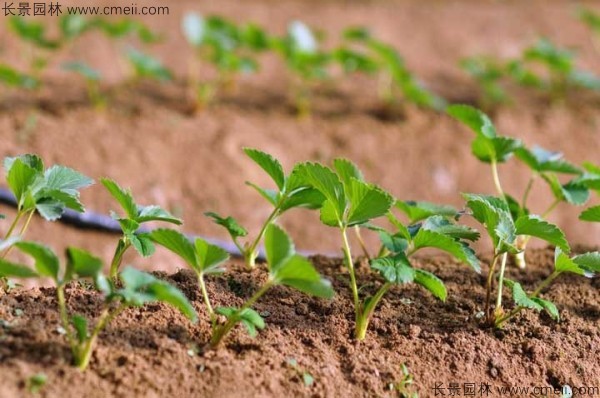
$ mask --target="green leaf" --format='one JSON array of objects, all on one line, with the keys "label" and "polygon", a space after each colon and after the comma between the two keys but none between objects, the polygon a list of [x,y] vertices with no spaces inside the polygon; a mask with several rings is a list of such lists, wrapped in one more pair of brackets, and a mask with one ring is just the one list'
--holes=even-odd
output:
[{"label": "green leaf", "polygon": [[416,269],[415,274],[414,282],[424,287],[437,298],[444,302],[446,301],[447,295],[447,291],[443,281],[433,274],[424,270]]},{"label": "green leaf", "polygon": [[179,232],[171,229],[154,229],[148,236],[156,243],[166,248],[179,256],[191,267],[198,272],[203,272],[194,245],[186,236]]},{"label": "green leaf", "polygon": [[538,297],[531,298],[531,300],[536,303],[544,309],[550,316],[553,320],[558,321],[560,320],[560,315],[558,309],[555,304],[550,301],[542,299]]},{"label": "green leaf", "polygon": [[568,203],[576,205],[583,205],[589,198],[589,191],[585,184],[577,181],[578,180],[573,180],[562,185],[555,174],[551,173],[543,173],[542,176],[545,181],[549,184],[556,199],[568,202]]},{"label": "green leaf", "polygon": [[421,228],[425,230],[428,230],[446,235],[455,239],[466,239],[471,241],[475,241],[479,239],[480,235],[478,231],[470,227],[453,223],[443,216],[431,216],[424,221]]},{"label": "green leaf", "polygon": [[287,197],[280,206],[281,212],[283,212],[289,209],[299,207],[310,209],[317,209],[322,207],[325,197],[317,190],[312,188],[306,187],[301,188],[297,189]]},{"label": "green leaf", "polygon": [[330,281],[320,276],[310,261],[299,255],[293,255],[285,260],[277,269],[271,271],[272,278],[276,283],[285,285],[296,289],[304,293],[315,296],[325,298],[332,298],[334,294]]},{"label": "green leaf", "polygon": [[197,238],[194,243],[197,256],[200,268],[204,274],[215,273],[219,273],[224,270],[218,266],[229,259],[229,254],[223,249],[217,246],[210,244],[203,239]]},{"label": "green leaf", "polygon": [[562,153],[550,151],[535,145],[532,150],[530,150],[524,147],[518,148],[515,152],[516,157],[528,165],[530,169],[539,173],[548,172],[553,172],[567,174],[574,174],[578,175],[582,173],[582,170],[578,167],[564,160]]},{"label": "green leaf", "polygon": [[77,195],[79,190],[87,187],[93,184],[95,182],[86,176],[70,168],[58,165],[54,165],[45,171],[44,175],[46,183],[45,188],[49,190],[57,190],[73,195]]},{"label": "green leaf", "polygon": [[584,275],[586,274],[585,270],[580,267],[577,263],[566,254],[564,253],[557,247],[555,250],[555,272],[562,273],[566,272],[569,273],[573,273],[579,275]]},{"label": "green leaf", "polygon": [[594,222],[600,222],[600,205],[598,206],[591,207],[587,209],[580,214],[579,219],[583,221]]},{"label": "green leaf", "polygon": [[183,315],[194,322],[197,322],[197,313],[192,305],[181,291],[167,282],[160,280],[149,274],[135,269],[131,267],[127,267],[121,272],[120,277],[123,283],[124,289],[119,290],[118,293],[128,304],[138,306],[148,302],[156,301],[169,304],[180,311]]},{"label": "green leaf", "polygon": [[491,196],[474,194],[462,194],[467,202],[467,206],[472,212],[473,217],[485,226],[488,233],[494,244],[494,248],[503,252],[514,249],[512,246],[516,238],[516,231],[507,202],[499,198]]},{"label": "green leaf", "polygon": [[130,190],[126,190],[122,188],[113,180],[106,178],[102,178],[101,182],[113,197],[119,203],[129,219],[135,220],[138,215],[138,209]]},{"label": "green leaf", "polygon": [[378,271],[387,282],[399,284],[404,283],[409,283],[413,282],[416,276],[416,271],[411,265],[408,259],[404,253],[398,253],[392,256],[373,259],[370,263],[372,268]]},{"label": "green leaf", "polygon": [[424,229],[420,229],[414,238],[413,243],[413,253],[424,248],[436,248],[450,254],[460,261],[470,265],[475,271],[480,272],[480,267],[479,262],[476,257],[471,255],[471,252],[467,251],[468,247],[451,237],[438,232],[436,232]]},{"label": "green leaf", "polygon": [[172,215],[167,211],[156,205],[138,207],[138,214],[135,219],[138,223],[142,223],[152,221],[158,221],[171,223],[177,225],[182,225],[182,220]]},{"label": "green leaf", "polygon": [[38,179],[41,179],[41,173],[28,165],[20,158],[16,158],[10,163],[10,167],[7,170],[7,182],[16,199],[19,206],[21,209],[23,207],[26,197],[26,193],[30,191]]},{"label": "green leaf", "polygon": [[582,269],[591,273],[595,274],[600,273],[600,252],[589,252],[580,255],[574,256],[572,259],[575,264]]},{"label": "green leaf", "polygon": [[32,242],[18,242],[13,245],[21,251],[32,257],[35,261],[35,269],[39,275],[49,277],[58,283],[59,259],[47,246]]},{"label": "green leaf", "polygon": [[321,219],[325,221],[334,219],[339,223],[343,222],[343,218],[346,210],[346,198],[343,185],[338,176],[330,169],[320,164],[307,162],[297,165],[295,170],[305,183],[313,187],[323,194],[327,201],[323,205],[323,209],[327,208],[325,216],[322,209]]},{"label": "green leaf", "polygon": [[37,201],[35,207],[39,213],[45,220],[50,221],[55,221],[60,218],[63,214],[65,209],[64,203],[59,201],[48,198]]},{"label": "green leaf", "polygon": [[570,247],[563,232],[555,225],[544,220],[537,216],[531,215],[525,215],[516,220],[515,225],[517,235],[525,235],[539,238],[559,248],[566,253],[570,252]]},{"label": "green leaf", "polygon": [[132,65],[137,76],[143,78],[149,78],[161,81],[169,81],[173,79],[172,72],[163,65],[161,61],[147,54],[145,54],[136,49],[130,48],[127,52],[128,59]]},{"label": "green leaf", "polygon": [[242,322],[247,329],[248,333],[251,337],[255,337],[257,333],[257,329],[261,330],[265,328],[265,324],[264,320],[259,313],[249,307],[240,311],[239,309],[232,307],[220,307],[216,308],[215,312],[226,317],[226,318],[230,319],[234,318],[238,322]]},{"label": "green leaf", "polygon": [[5,240],[0,240],[0,252],[2,252],[6,250],[15,244],[15,243],[20,241],[22,239],[18,236],[12,236]]},{"label": "green leaf", "polygon": [[279,194],[279,192],[275,190],[268,189],[264,189],[251,182],[247,182],[245,183],[255,189],[258,193],[270,203],[274,206],[278,206],[277,205]]},{"label": "green leaf", "polygon": [[401,233],[391,234],[386,231],[382,230],[378,232],[380,240],[383,246],[392,253],[396,253],[403,252],[407,249],[408,245],[408,241]]},{"label": "green leaf", "polygon": [[501,136],[490,139],[480,136],[472,141],[472,153],[480,160],[487,163],[495,162],[502,163],[509,159],[516,150],[522,146],[521,141],[516,139]]},{"label": "green leaf", "polygon": [[541,305],[529,297],[520,284],[508,279],[503,280],[507,286],[512,289],[512,295],[516,305],[519,306],[540,311],[544,308]]},{"label": "green leaf", "polygon": [[264,240],[265,244],[265,249],[267,260],[271,273],[277,273],[278,269],[292,256],[295,254],[294,246],[291,240],[284,230],[274,224],[270,224],[265,231],[265,236]]},{"label": "green leaf", "polygon": [[71,247],[67,249],[67,271],[65,277],[68,281],[74,274],[82,278],[95,278],[102,273],[103,265],[101,260],[84,250]]},{"label": "green leaf", "polygon": [[479,110],[471,106],[465,105],[451,105],[446,110],[449,115],[467,126],[477,134],[489,139],[495,138],[497,134],[494,126],[490,118],[485,114]]},{"label": "green leaf", "polygon": [[335,171],[340,178],[345,187],[347,192],[350,190],[352,178],[360,181],[364,181],[364,177],[362,173],[358,167],[354,163],[347,159],[338,158],[333,161]]},{"label": "green leaf", "polygon": [[28,278],[36,278],[40,276],[37,273],[25,265],[13,263],[3,259],[0,259],[0,277],[5,277]]},{"label": "green leaf", "polygon": [[349,188],[348,196],[350,203],[349,213],[347,219],[347,225],[349,226],[361,224],[382,216],[386,215],[394,202],[394,198],[388,193],[373,185],[363,182],[351,177]]},{"label": "green leaf", "polygon": [[247,230],[240,225],[234,218],[228,217],[224,218],[213,212],[204,213],[207,217],[212,218],[215,223],[224,227],[225,227],[232,237],[233,238],[244,237],[248,234]]},{"label": "green leaf", "polygon": [[278,187],[280,191],[284,190],[286,180],[284,172],[282,167],[279,161],[272,156],[264,152],[255,149],[249,148],[244,148],[244,152],[270,176]]},{"label": "green leaf", "polygon": [[454,217],[458,215],[458,211],[454,207],[445,205],[438,205],[433,203],[421,201],[396,201],[395,206],[407,215],[411,224],[427,219],[428,217],[435,216]]},{"label": "green leaf", "polygon": [[155,247],[151,238],[148,234],[126,234],[127,238],[129,239],[136,250],[142,257],[148,257],[152,255],[155,251]]},{"label": "green leaf", "polygon": [[88,327],[87,319],[79,315],[75,315],[71,317],[71,321],[76,332],[78,341],[81,343],[86,341],[88,339],[89,335],[87,327]]}]

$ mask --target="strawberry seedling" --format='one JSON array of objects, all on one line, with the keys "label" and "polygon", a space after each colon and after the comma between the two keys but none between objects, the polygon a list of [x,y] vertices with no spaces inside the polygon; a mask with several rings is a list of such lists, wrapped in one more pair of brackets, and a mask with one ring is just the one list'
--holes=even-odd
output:
[{"label": "strawberry seedling", "polygon": [[[528,203],[530,193],[534,183],[540,179],[547,183],[555,200],[540,214],[541,219],[546,219],[560,203],[565,202],[574,205],[582,205],[589,199],[589,190],[580,180],[583,170],[563,159],[562,153],[553,152],[537,147],[529,149],[519,140],[497,134],[496,129],[489,117],[482,112],[472,107],[464,105],[452,105],[447,109],[450,115],[467,126],[477,135],[471,144],[472,152],[477,159],[491,166],[492,176],[498,196],[505,201],[510,211],[510,215],[514,223],[520,217],[530,214]],[[514,155],[527,166],[531,174],[529,180],[520,200],[516,199],[505,192],[502,186],[498,170],[498,165],[509,160]],[[515,243],[517,251],[516,256],[517,265],[522,268],[526,267],[525,256],[525,251],[530,238],[526,236],[518,236]],[[576,177],[564,183],[559,180],[560,175],[572,175]]]},{"label": "strawberry seedling", "polygon": [[[128,267],[120,273],[122,287],[118,288],[102,273],[103,265],[101,260],[80,249],[71,248],[66,251],[67,261],[61,274],[59,258],[48,247],[32,242],[19,242],[14,245],[22,252],[32,257],[34,261],[34,268],[0,259],[0,275],[4,277],[31,278],[50,277],[55,284],[61,323],[73,356],[74,365],[83,371],[87,368],[99,334],[124,310],[130,307],[138,307],[151,302],[163,302],[176,308],[192,321],[196,321],[198,315],[183,293],[173,286],[156,278],[150,274]],[[92,279],[96,288],[104,297],[102,311],[90,333],[87,319],[80,315],[70,315],[65,294],[68,284],[83,278]]]},{"label": "strawberry seedling", "polygon": [[[368,59],[368,62],[362,62],[362,68],[371,72],[376,64],[379,82],[378,96],[386,106],[393,106],[399,97],[404,101],[421,107],[442,110],[447,106],[445,100],[428,90],[414,75],[407,67],[402,57],[392,46],[372,37],[369,31],[363,28],[349,28],[342,34],[347,42],[360,46],[363,50],[357,54],[364,54],[361,58]],[[356,63],[357,57],[341,57],[342,62],[352,61]]]},{"label": "strawberry seedling", "polygon": [[291,93],[292,101],[300,118],[311,114],[312,93],[316,85],[329,77],[328,67],[331,60],[330,54],[321,49],[318,35],[305,24],[299,21],[294,21],[288,27],[287,35],[271,40],[271,48],[282,57],[291,76]]},{"label": "strawberry seedling", "polygon": [[131,192],[120,187],[115,181],[105,178],[100,181],[111,195],[119,204],[126,215],[122,217],[115,213],[112,213],[112,217],[119,222],[123,235],[119,241],[111,263],[110,272],[110,276],[113,280],[117,278],[120,266],[125,253],[132,245],[141,256],[147,257],[153,254],[155,250],[154,244],[150,238],[148,233],[139,231],[142,224],[155,221],[181,225],[182,221],[157,205],[145,206],[137,205]]},{"label": "strawberry seedling", "polygon": [[303,183],[299,177],[297,167],[287,177],[280,162],[272,156],[264,152],[246,147],[243,152],[270,176],[277,189],[264,189],[251,182],[246,183],[252,187],[273,206],[273,209],[263,224],[255,239],[245,244],[239,243],[239,238],[247,236],[247,230],[231,217],[222,217],[213,212],[205,213],[218,224],[226,228],[236,246],[244,258],[249,268],[253,268],[259,253],[258,248],[268,227],[272,224],[285,212],[291,209],[300,207],[312,209],[319,208],[325,199],[318,189],[312,188]]},{"label": "strawberry seedling", "polygon": [[30,90],[38,88],[40,82],[35,78],[26,74],[22,73],[15,69],[9,66],[4,64],[0,64],[0,83],[3,85],[20,89]]},{"label": "strawberry seedling", "polygon": [[74,73],[83,78],[86,84],[86,87],[88,98],[92,105],[98,109],[104,107],[106,100],[102,94],[100,88],[101,74],[97,71],[84,63],[75,61],[76,62],[69,62],[62,65],[63,69]]},{"label": "strawberry seedling", "polygon": [[481,95],[480,106],[486,111],[490,111],[499,104],[510,102],[509,96],[502,85],[502,80],[505,76],[505,71],[504,66],[494,59],[487,57],[471,57],[462,60],[460,64],[461,68],[477,81],[481,91]]},{"label": "strawberry seedling", "polygon": [[157,80],[155,81],[164,82],[169,81],[173,79],[173,75],[171,71],[164,66],[160,60],[133,48],[131,48],[126,51],[127,58],[133,70],[133,81],[138,81],[144,79]]},{"label": "strawberry seedling", "polygon": [[522,286],[517,282],[506,279],[503,281],[512,291],[512,296],[516,306],[513,310],[495,320],[495,327],[500,328],[508,321],[525,309],[531,309],[539,311],[544,310],[555,320],[559,322],[560,316],[559,311],[555,304],[549,300],[538,297],[556,278],[565,273],[572,273],[590,278],[600,272],[600,252],[595,252],[587,253],[575,256],[570,258],[557,247],[555,253],[555,264],[553,272],[537,286],[537,288],[530,294],[526,293]]},{"label": "strawberry seedling", "polygon": [[[239,307],[219,307],[213,310],[204,282],[204,275],[224,272],[220,266],[229,256],[221,249],[209,244],[201,239],[197,239],[192,243],[183,235],[173,230],[160,229],[152,232],[151,236],[154,241],[182,257],[191,268],[197,273],[203,298],[212,323],[212,334],[209,345],[215,349],[238,323],[242,323],[253,338],[259,329],[266,327],[263,318],[252,307],[264,294],[274,286],[281,285],[288,286],[310,295],[327,298],[331,298],[334,293],[329,281],[321,277],[312,264],[306,259],[296,254],[294,246],[288,235],[279,227],[273,224],[269,224],[265,232],[265,249],[269,276],[266,282],[244,303]],[[216,313],[224,316],[227,320],[222,324],[217,323]]]},{"label": "strawberry seedling", "polygon": [[[45,220],[54,221],[59,219],[67,208],[83,213],[84,208],[79,199],[79,190],[91,185],[94,181],[72,169],[58,165],[45,169],[42,159],[35,155],[29,154],[16,157],[5,158],[4,167],[8,186],[16,198],[17,206],[17,213],[3,239],[8,239],[16,233],[21,238],[25,233],[36,210]],[[3,251],[2,259],[6,256],[7,251]]]},{"label": "strawberry seedling", "polygon": [[[268,48],[269,43],[266,33],[258,26],[251,24],[239,27],[233,23],[220,17],[214,16],[205,18],[195,13],[189,13],[184,16],[182,23],[182,30],[185,37],[194,50],[195,56],[190,65],[190,84],[194,97],[196,108],[207,106],[220,90],[226,90],[232,87],[235,83],[239,74],[249,74],[255,72],[258,68],[258,64],[255,58],[255,54]],[[200,81],[198,74],[200,68],[196,60],[197,59],[201,62],[212,64],[216,72],[216,79]]]},{"label": "strawberry seedling", "polygon": [[[413,268],[408,258],[422,248],[433,247],[447,251],[463,261],[477,263],[461,240],[461,231],[466,234],[468,230],[457,227],[445,218],[432,220],[427,226],[419,225],[409,230],[389,212],[394,203],[393,197],[378,187],[365,182],[359,169],[350,161],[337,158],[334,162],[334,170],[316,163],[302,163],[297,166],[298,174],[306,184],[321,192],[325,199],[320,210],[320,219],[325,225],[339,229],[342,237],[345,264],[349,274],[349,283],[353,299],[355,315],[355,339],[364,340],[371,317],[376,307],[386,293],[396,284],[415,282],[420,284],[442,300],[446,298],[446,291],[442,282],[431,273]],[[355,226],[366,226],[379,232],[387,252],[381,254],[378,258],[371,260],[371,267],[379,272],[385,281],[373,296],[361,299],[355,272],[355,265],[347,233],[349,228]],[[370,225],[369,221],[387,215],[399,231],[391,234],[380,228]],[[473,230],[469,234],[473,238]]]}]

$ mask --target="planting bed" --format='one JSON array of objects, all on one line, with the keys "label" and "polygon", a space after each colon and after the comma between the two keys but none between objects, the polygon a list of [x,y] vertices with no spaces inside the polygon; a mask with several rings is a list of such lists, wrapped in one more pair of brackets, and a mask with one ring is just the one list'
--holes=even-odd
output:
[{"label": "planting bed", "polygon": [[[238,22],[256,21],[274,33],[282,33],[290,20],[299,19],[335,37],[349,25],[364,25],[400,51],[409,66],[429,87],[452,103],[476,104],[477,87],[456,65],[461,58],[481,53],[512,58],[539,36],[548,36],[562,46],[578,46],[581,67],[597,71],[600,59],[585,28],[575,18],[569,1],[497,1],[375,0],[369,2],[269,0],[246,2],[225,0],[203,4],[187,0],[172,3],[170,17],[140,19],[168,37],[150,50],[179,76],[173,84],[146,83],[119,86],[124,76],[114,47],[96,35],[84,36],[70,54],[61,54],[59,62],[80,55],[104,73],[111,100],[105,109],[94,109],[88,102],[83,84],[49,72],[41,92],[14,95],[0,103],[0,158],[36,152],[49,164],[60,163],[97,180],[107,176],[130,188],[139,203],[160,205],[185,221],[182,231],[225,240],[228,233],[202,215],[206,210],[234,216],[255,237],[273,207],[243,182],[272,187],[271,179],[245,156],[242,147],[261,149],[280,159],[287,175],[296,162],[313,161],[328,164],[339,156],[353,160],[364,172],[366,178],[401,200],[423,200],[465,208],[461,192],[495,193],[490,170],[470,154],[473,133],[444,113],[409,105],[390,111],[375,97],[375,80],[365,76],[335,77],[317,89],[311,117],[298,118],[289,100],[287,76],[279,60],[267,54],[257,75],[241,78],[209,107],[195,114],[183,81],[190,55],[179,32],[181,17],[188,11],[222,15]],[[0,398],[28,396],[30,377],[41,372],[47,376],[40,397],[282,397],[287,396],[332,397],[407,396],[413,390],[421,397],[436,396],[435,385],[448,397],[451,384],[458,384],[461,397],[468,386],[475,385],[476,396],[524,396],[497,391],[501,387],[600,387],[600,279],[563,275],[540,297],[554,301],[561,314],[558,324],[544,312],[524,311],[500,330],[482,326],[486,277],[492,258],[490,240],[484,236],[473,245],[482,263],[481,275],[450,258],[419,251],[414,266],[434,273],[447,284],[448,298],[442,303],[416,284],[393,286],[374,313],[365,341],[358,342],[353,338],[355,316],[342,255],[339,230],[323,226],[316,212],[295,208],[278,220],[294,241],[299,252],[309,251],[317,270],[332,281],[336,294],[333,300],[313,298],[283,286],[276,286],[253,306],[265,319],[267,327],[251,339],[239,324],[217,351],[206,348],[212,329],[195,274],[162,247],[150,258],[141,258],[132,248],[122,262],[149,271],[181,288],[201,317],[195,325],[173,308],[159,303],[125,310],[102,332],[86,373],[72,367],[72,355],[62,332],[55,291],[48,281],[23,281],[25,288],[0,294]],[[600,145],[600,95],[577,92],[558,102],[516,87],[513,102],[489,112],[499,133],[561,152],[573,163],[597,162]],[[107,262],[113,255],[118,237],[91,231],[79,231],[35,216],[25,238],[46,243],[58,253],[67,246],[83,247]],[[240,306],[266,279],[265,264],[249,272],[237,258],[223,275],[205,277],[213,306]],[[576,221],[583,208],[561,203],[548,219],[560,227],[570,243],[586,245],[586,251],[598,250],[600,224]],[[529,293],[553,271],[554,250],[534,247],[527,255],[528,267],[520,271],[510,257],[505,277],[519,281]],[[101,313],[101,295],[85,283],[72,282],[65,292],[70,310],[93,319]],[[498,167],[505,192],[520,197],[530,178],[517,160]],[[87,209],[104,214],[119,207],[100,185],[81,191]],[[361,297],[375,293],[382,280],[361,258],[357,270]],[[537,181],[528,201],[533,213],[541,213],[554,201],[545,185]],[[14,38],[0,37],[1,56],[19,53]],[[1,239],[16,211],[2,205]],[[375,233],[363,232],[368,247],[374,254],[380,245]],[[404,364],[415,383],[400,392]],[[505,311],[515,307],[509,289],[505,290]],[[349,232],[354,255],[361,253],[357,239]],[[492,392],[480,395],[479,389],[489,383]],[[25,259],[16,249],[10,256]],[[597,203],[596,193],[588,205]]]},{"label": "planting bed", "polygon": [[[598,360],[600,353],[600,279],[583,282],[577,278],[566,277],[556,283],[548,295],[559,307],[562,319],[558,325],[545,315],[526,313],[500,332],[481,328],[475,316],[480,309],[484,294],[482,277],[443,256],[418,260],[423,268],[439,275],[447,284],[450,296],[445,304],[439,303],[417,286],[394,288],[376,314],[366,340],[358,344],[351,339],[353,315],[345,281],[337,277],[343,268],[339,261],[321,257],[312,258],[319,270],[332,279],[338,293],[333,301],[309,298],[286,288],[276,288],[255,308],[266,317],[268,327],[252,340],[239,327],[221,350],[202,352],[209,337],[208,318],[203,310],[195,276],[188,270],[159,275],[178,285],[192,300],[202,318],[196,327],[175,311],[159,304],[126,311],[103,334],[89,370],[83,374],[69,366],[70,354],[57,330],[59,323],[53,290],[45,288],[13,292],[0,299],[0,317],[9,321],[3,326],[0,349],[1,397],[16,397],[25,394],[24,379],[42,370],[49,378],[43,397],[138,397],[189,396],[252,397],[277,396],[343,397],[397,396],[398,392],[389,390],[389,384],[402,380],[401,365],[406,364],[415,380],[415,389],[424,397],[434,396],[435,383],[459,383],[462,390],[465,383],[490,384],[493,392],[487,396],[502,396],[496,388],[503,386],[593,386],[600,378]],[[237,305],[252,293],[265,273],[257,269],[251,273],[235,272],[208,282],[208,288],[218,305]],[[530,267],[525,273],[510,267],[510,277],[521,280],[528,289],[547,274],[552,263],[553,251],[538,250],[531,253]],[[97,314],[98,294],[72,285],[67,291],[69,305],[76,311],[89,315]],[[314,384],[306,386],[301,376],[306,371],[314,378]],[[359,269],[359,278],[370,280],[364,264]],[[299,370],[295,370],[288,362],[295,358]]]}]

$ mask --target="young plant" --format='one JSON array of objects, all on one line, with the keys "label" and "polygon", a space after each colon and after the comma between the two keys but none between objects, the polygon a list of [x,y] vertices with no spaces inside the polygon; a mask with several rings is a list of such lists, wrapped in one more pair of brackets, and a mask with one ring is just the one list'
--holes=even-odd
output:
[{"label": "young plant", "polygon": [[489,57],[469,57],[461,61],[460,65],[463,70],[476,80],[479,85],[481,92],[480,106],[486,111],[490,111],[498,105],[506,103],[510,101],[509,96],[502,85],[502,80],[505,76],[505,67],[497,61]]},{"label": "young plant", "polygon": [[[238,323],[242,323],[253,338],[257,334],[257,329],[265,328],[265,322],[259,313],[251,308],[272,287],[280,285],[288,286],[310,295],[326,298],[332,298],[334,293],[329,281],[321,277],[312,264],[305,258],[296,254],[294,246],[288,235],[279,227],[270,223],[265,232],[265,248],[269,275],[267,281],[243,304],[239,307],[219,307],[213,310],[204,282],[204,276],[224,271],[220,266],[229,257],[223,250],[209,244],[201,239],[197,239],[192,243],[183,235],[174,230],[160,229],[152,232],[151,236],[154,241],[172,251],[184,259],[189,266],[197,273],[203,298],[212,323],[212,334],[209,345],[215,349]],[[222,324],[217,323],[217,314],[223,315],[227,320]]]},{"label": "young plant", "polygon": [[205,214],[212,219],[218,224],[226,228],[236,246],[244,258],[248,267],[253,268],[259,253],[259,246],[269,225],[273,224],[283,213],[294,208],[302,208],[315,209],[320,207],[325,199],[319,191],[306,185],[299,177],[296,167],[287,177],[280,162],[272,156],[264,152],[250,148],[244,148],[244,153],[269,175],[275,184],[276,190],[262,188],[251,182],[246,183],[254,189],[274,207],[263,224],[257,236],[251,241],[244,244],[240,243],[239,239],[248,235],[247,230],[231,217],[222,217],[212,211]]},{"label": "young plant", "polygon": [[126,51],[127,58],[133,70],[133,81],[136,82],[143,79],[155,80],[161,82],[171,81],[173,78],[172,72],[164,66],[160,60],[133,48],[131,48]]},{"label": "young plant", "polygon": [[[491,240],[494,248],[492,263],[488,271],[486,286],[486,295],[484,311],[488,325],[496,325],[505,315],[502,305],[502,291],[504,284],[504,278],[508,254],[517,254],[520,250],[517,244],[518,237],[536,237],[556,247],[566,253],[570,253],[570,247],[562,231],[556,226],[535,215],[525,214],[514,220],[508,203],[505,198],[475,194],[464,194],[466,205],[475,219],[483,225]],[[495,309],[492,308],[493,283],[497,264],[501,262],[498,278],[498,288]]]},{"label": "young plant", "polygon": [[592,252],[579,255],[570,258],[557,247],[555,253],[555,263],[553,272],[537,286],[533,292],[528,294],[519,283],[505,278],[504,282],[512,291],[512,296],[516,306],[513,310],[495,320],[495,327],[500,328],[508,321],[522,311],[528,309],[532,309],[538,311],[545,310],[553,320],[559,321],[560,318],[559,311],[555,304],[549,300],[540,298],[540,294],[557,278],[564,273],[571,273],[591,278],[600,272],[600,252]]},{"label": "young plant", "polygon": [[[297,166],[298,173],[306,184],[318,190],[326,198],[320,210],[320,218],[325,225],[338,228],[342,237],[344,258],[349,277],[349,283],[352,294],[355,314],[355,330],[354,335],[357,340],[364,340],[371,317],[378,304],[386,293],[396,284],[415,282],[421,284],[442,300],[447,296],[442,282],[432,274],[412,267],[409,257],[419,250],[426,247],[436,247],[449,252],[467,263],[472,258],[458,236],[452,237],[452,234],[440,231],[452,225],[447,219],[434,220],[424,228],[420,225],[410,230],[399,221],[389,212],[395,201],[392,196],[378,187],[365,182],[359,169],[350,161],[343,159],[335,159],[333,170],[317,163],[304,163]],[[385,281],[373,296],[361,298],[355,272],[355,265],[348,237],[348,229],[355,226],[366,226],[379,232],[387,251],[378,258],[371,260],[371,266],[380,273]],[[399,231],[392,233],[371,225],[370,221],[386,215],[387,215]]]},{"label": "young plant", "polygon": [[54,54],[60,48],[61,44],[60,40],[52,40],[47,37],[46,27],[42,23],[30,21],[20,16],[11,16],[8,21],[8,26],[25,44],[25,51],[29,66],[29,74],[36,80],[40,81],[40,76],[49,63],[49,57]]},{"label": "young plant", "polygon": [[293,21],[288,27],[287,36],[271,40],[271,48],[282,57],[291,76],[291,93],[292,101],[300,118],[311,114],[311,108],[313,92],[318,83],[329,77],[328,67],[331,60],[330,54],[321,49],[318,35],[305,24],[299,21]]},{"label": "young plant", "polygon": [[443,110],[446,105],[446,101],[427,89],[414,75],[407,67],[402,57],[392,46],[372,37],[369,31],[363,28],[350,28],[343,33],[344,39],[349,43],[361,46],[363,56],[370,60],[368,64],[368,70],[372,68],[371,63],[377,65],[379,83],[378,96],[387,107],[395,104],[398,98],[421,107],[437,110]]},{"label": "young plant", "polygon": [[[539,147],[528,148],[519,140],[498,134],[490,118],[482,112],[472,107],[464,105],[453,105],[448,108],[448,114],[464,124],[472,130],[476,136],[471,145],[474,156],[481,161],[491,166],[492,176],[497,193],[508,205],[512,219],[516,221],[519,217],[530,214],[528,203],[531,190],[535,182],[540,179],[547,183],[554,198],[553,202],[539,214],[542,219],[546,219],[560,203],[565,202],[572,205],[582,205],[589,199],[589,191],[580,180],[580,176],[583,172],[580,168],[563,159],[563,155],[558,152],[552,152]],[[514,155],[527,166],[531,175],[524,191],[519,199],[509,195],[503,189],[497,166],[509,160]],[[522,268],[526,267],[525,252],[530,236],[517,237],[516,244],[517,249],[516,260],[518,266]],[[559,175],[570,175],[576,177],[564,183],[561,183]]]},{"label": "young plant", "polygon": [[[58,165],[45,169],[42,159],[36,155],[28,154],[23,156],[5,158],[4,162],[7,184],[14,195],[17,203],[17,213],[4,237],[5,241],[15,235],[23,237],[35,212],[47,220],[52,221],[59,219],[67,208],[83,213],[84,208],[79,199],[80,195],[79,190],[89,186],[93,184],[93,180],[72,169]],[[1,258],[5,258],[8,253],[8,249],[2,252]]]},{"label": "young plant", "polygon": [[83,78],[86,84],[86,88],[89,101],[91,102],[93,106],[99,109],[104,107],[106,103],[106,99],[103,95],[100,88],[100,84],[102,77],[99,71],[92,68],[85,63],[76,61],[63,64],[63,69],[74,73]]},{"label": "young plant", "polygon": [[[577,89],[600,90],[600,78],[590,72],[581,70],[576,67],[575,52],[557,46],[547,39],[540,39],[532,46],[524,50],[521,58],[508,62],[507,67],[508,73],[517,83],[527,87],[533,87],[548,92],[553,100],[563,100],[571,89]],[[542,66],[545,70],[545,74],[537,74],[531,66]]]},{"label": "young plant", "polygon": [[[190,63],[190,84],[196,107],[200,108],[208,105],[220,90],[226,90],[232,87],[240,74],[250,74],[258,70],[258,64],[255,57],[256,53],[266,50],[269,45],[269,40],[265,32],[259,26],[251,24],[239,27],[233,23],[220,17],[213,16],[205,18],[195,13],[187,13],[182,20],[182,29],[184,37],[193,48],[195,53],[193,59]],[[216,78],[201,81],[198,75],[200,69],[197,61],[212,64],[216,72]]]},{"label": "young plant", "polygon": [[8,65],[0,64],[0,84],[4,85],[8,87],[13,87],[18,89],[22,89],[29,90],[36,89],[39,85],[39,81],[33,77],[29,75],[22,73]]},{"label": "young plant", "polygon": [[[19,242],[14,245],[22,252],[32,257],[34,261],[34,268],[0,259],[0,275],[4,277],[31,278],[50,278],[55,284],[61,323],[73,356],[73,364],[82,371],[87,368],[99,334],[124,310],[130,307],[138,307],[151,302],[162,302],[173,306],[195,323],[198,315],[183,293],[169,283],[160,280],[149,274],[128,267],[120,273],[121,287],[117,288],[102,272],[103,265],[101,260],[80,249],[69,248],[66,253],[67,260],[62,273],[59,259],[48,247],[32,242]],[[86,318],[79,314],[71,315],[68,309],[65,291],[69,283],[82,278],[92,279],[96,288],[104,297],[103,308],[91,331]]]},{"label": "young plant", "polygon": [[122,217],[115,213],[112,213],[112,217],[120,223],[123,234],[118,243],[115,253],[111,262],[110,273],[111,279],[116,280],[122,260],[125,253],[132,245],[138,253],[144,257],[148,257],[154,253],[155,247],[148,233],[140,230],[142,224],[155,221],[181,225],[182,221],[157,205],[143,206],[136,203],[130,190],[123,189],[114,181],[105,177],[101,182],[111,195],[119,204],[126,215]]}]

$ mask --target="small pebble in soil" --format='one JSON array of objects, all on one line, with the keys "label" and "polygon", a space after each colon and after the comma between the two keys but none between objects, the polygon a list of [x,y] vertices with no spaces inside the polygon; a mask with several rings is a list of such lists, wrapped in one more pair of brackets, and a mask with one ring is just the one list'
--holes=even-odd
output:
[{"label": "small pebble in soil", "polygon": [[296,314],[299,315],[306,315],[308,312],[308,306],[304,303],[300,303],[295,309]]}]

